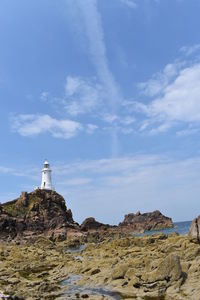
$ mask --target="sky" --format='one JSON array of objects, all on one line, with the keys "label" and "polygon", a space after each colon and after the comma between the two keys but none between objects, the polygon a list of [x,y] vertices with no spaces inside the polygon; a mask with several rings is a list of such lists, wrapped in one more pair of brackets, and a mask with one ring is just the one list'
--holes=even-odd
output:
[{"label": "sky", "polygon": [[52,168],[53,184],[57,192],[65,197],[67,207],[72,209],[74,219],[80,223],[87,217],[94,216],[98,221],[117,225],[127,213],[146,212],[158,209],[175,221],[191,220],[200,214],[200,40],[199,32],[200,24],[199,12],[200,6],[199,0],[36,0],[1,0],[0,7],[0,192],[0,202],[4,202],[17,198],[23,190],[30,192],[41,183],[41,171],[44,160],[48,159]]}]

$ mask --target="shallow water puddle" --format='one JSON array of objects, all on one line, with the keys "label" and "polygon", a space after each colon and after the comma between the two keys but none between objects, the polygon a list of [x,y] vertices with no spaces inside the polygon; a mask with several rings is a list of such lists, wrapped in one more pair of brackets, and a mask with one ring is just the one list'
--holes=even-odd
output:
[{"label": "shallow water puddle", "polygon": [[90,296],[94,295],[103,296],[107,296],[109,300],[110,299],[117,300],[121,300],[121,296],[117,293],[107,289],[101,286],[97,287],[91,287],[84,285],[78,285],[77,283],[81,278],[81,276],[76,275],[72,275],[65,280],[61,282],[61,285],[67,287],[66,291],[64,291],[63,296],[76,296],[77,294],[77,299],[79,294],[80,294],[80,299],[82,294]]},{"label": "shallow water puddle", "polygon": [[78,253],[84,250],[86,246],[85,244],[75,247],[73,247],[65,248],[64,251],[67,252],[67,251],[71,253]]}]

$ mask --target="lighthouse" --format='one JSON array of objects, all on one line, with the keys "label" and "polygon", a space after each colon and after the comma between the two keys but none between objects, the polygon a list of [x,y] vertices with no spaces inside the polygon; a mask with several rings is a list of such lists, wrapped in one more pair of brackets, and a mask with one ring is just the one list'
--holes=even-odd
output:
[{"label": "lighthouse", "polygon": [[50,168],[49,162],[46,160],[45,160],[43,169],[42,170],[42,178],[41,189],[50,190],[54,190],[53,185],[52,187],[51,176],[51,172],[52,172]]}]

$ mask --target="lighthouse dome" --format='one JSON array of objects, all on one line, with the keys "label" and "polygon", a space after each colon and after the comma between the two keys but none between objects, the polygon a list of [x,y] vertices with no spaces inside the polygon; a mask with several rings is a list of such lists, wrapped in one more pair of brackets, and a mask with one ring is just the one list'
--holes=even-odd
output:
[{"label": "lighthouse dome", "polygon": [[49,168],[50,166],[49,162],[47,161],[49,160],[45,160],[44,163],[44,168]]}]

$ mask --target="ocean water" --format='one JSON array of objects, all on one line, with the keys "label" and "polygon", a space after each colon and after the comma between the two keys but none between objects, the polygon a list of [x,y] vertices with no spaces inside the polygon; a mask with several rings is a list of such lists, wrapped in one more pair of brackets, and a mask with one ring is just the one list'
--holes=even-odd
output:
[{"label": "ocean water", "polygon": [[150,235],[157,233],[161,233],[168,234],[175,232],[181,235],[187,235],[189,231],[190,226],[192,221],[185,221],[183,222],[174,222],[174,228],[165,229],[161,230],[155,230],[147,231],[142,234],[140,234],[137,236]]}]

